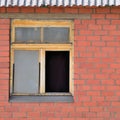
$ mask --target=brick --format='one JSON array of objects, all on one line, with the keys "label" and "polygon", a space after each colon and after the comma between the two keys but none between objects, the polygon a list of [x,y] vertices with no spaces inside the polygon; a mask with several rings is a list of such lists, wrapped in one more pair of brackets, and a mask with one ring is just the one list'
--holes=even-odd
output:
[{"label": "brick", "polygon": [[76,85],[81,84],[79,85],[84,84],[84,80],[75,80],[74,83]]},{"label": "brick", "polygon": [[93,35],[93,31],[89,30],[80,30],[79,33],[81,35]]},{"label": "brick", "polygon": [[1,46],[5,45],[3,46],[9,46],[9,41],[2,41],[1,39],[0,43],[0,47]]},{"label": "brick", "polygon": [[119,97],[117,96],[109,96],[105,98],[107,99],[105,100],[110,101],[119,101]]},{"label": "brick", "polygon": [[108,34],[113,35],[119,35],[119,31],[113,30],[108,32],[110,33]]},{"label": "brick", "polygon": [[103,45],[103,47],[107,44],[105,42],[101,41],[100,42],[98,41],[96,42],[95,40],[93,43],[92,41],[92,46],[98,46],[102,47]]},{"label": "brick", "polygon": [[19,7],[8,7],[7,10],[8,13],[16,13],[20,12],[20,11]]},{"label": "brick", "polygon": [[114,96],[114,92],[112,91],[103,91],[102,94],[102,96]]},{"label": "brick", "polygon": [[114,25],[119,25],[120,24],[120,20],[111,20],[111,24]]},{"label": "brick", "polygon": [[110,86],[106,86],[106,90],[117,91],[119,91],[120,90],[120,86],[114,85]]},{"label": "brick", "polygon": [[[102,31],[104,30],[100,31],[95,31],[94,34],[96,35],[100,35],[100,36],[103,35],[108,35],[108,31],[104,31],[106,30]],[[101,38],[99,36],[97,37]],[[100,39],[99,38],[99,40],[100,40]]]},{"label": "brick", "polygon": [[75,38],[73,39],[78,40],[82,40],[82,41],[86,40],[86,36],[75,36]]},{"label": "brick", "polygon": [[78,8],[77,7],[73,8],[75,7],[65,7],[64,10],[65,13],[78,13]]},{"label": "brick", "polygon": [[89,91],[88,90],[87,95],[92,96],[99,96],[100,95],[100,91]]},{"label": "brick", "polygon": [[86,25],[91,24],[95,24],[97,22],[94,20],[81,20],[82,24],[84,25],[88,24]]},{"label": "brick", "polygon": [[115,84],[114,80],[103,80],[101,81],[103,85],[114,85]]},{"label": "brick", "polygon": [[88,29],[91,30],[101,30],[102,29],[102,25],[94,25],[90,24],[89,26],[88,24]]},{"label": "brick", "polygon": [[87,118],[91,118],[94,117],[92,118],[98,117],[95,115],[98,115],[94,112],[86,112],[88,113],[84,113],[84,116]]},{"label": "brick", "polygon": [[0,24],[8,24],[9,26],[10,22],[10,19],[0,19]]},{"label": "brick", "polygon": [[[9,57],[0,57],[0,63],[5,62],[9,62]],[[4,65],[1,64],[1,67],[7,66],[3,64]]]},{"label": "brick", "polygon": [[[69,112],[61,112],[63,113],[59,112],[55,112],[57,113],[53,116],[58,117],[60,118],[61,116],[64,117],[64,118],[69,116]],[[45,114],[46,116],[46,113]]]},{"label": "brick", "polygon": [[91,107],[90,110],[92,112],[103,112],[104,111],[104,107]]},{"label": "brick", "polygon": [[[7,51],[4,51],[0,52],[0,57],[9,57],[9,52]],[[9,43],[4,43],[7,44]],[[0,46],[1,46],[1,45],[0,44]]]},{"label": "brick", "polygon": [[24,118],[28,115],[26,113],[21,111],[22,112],[16,112],[18,111],[14,112],[13,113],[13,118]]},{"label": "brick", "polygon": [[84,14],[89,14],[93,12],[93,9],[91,8],[80,8],[79,11],[79,13]]},{"label": "brick", "polygon": [[69,115],[70,119],[71,117],[78,118],[79,118],[79,120],[80,120],[80,118],[80,117],[83,118],[83,113],[79,112],[73,112]]},{"label": "brick", "polygon": [[8,41],[9,40],[9,36],[7,35],[0,35],[0,41],[7,40]]},{"label": "brick", "polygon": [[25,13],[34,13],[35,9],[34,11],[34,7],[21,7],[20,10],[20,12]]},{"label": "brick", "polygon": [[[111,25],[105,25],[103,26],[103,30],[115,30],[117,26],[115,25],[109,24]],[[112,37],[112,36],[111,35],[111,37]]]},{"label": "brick", "polygon": [[[92,63],[81,63],[80,66],[80,68],[88,68],[86,69],[90,68],[90,69],[94,67],[94,64]],[[85,73],[84,77],[86,75]],[[92,76],[93,76],[93,75],[92,74]]]},{"label": "brick", "polygon": [[6,12],[6,8],[4,7],[0,7],[0,13],[5,13]]},{"label": "brick", "polygon": [[99,101],[100,102],[105,100],[105,97],[103,96],[92,96],[92,101]]},{"label": "brick", "polygon": [[[90,52],[100,52],[100,48],[95,46],[89,46],[91,47],[87,47],[87,50]],[[95,57],[94,59],[96,59]]]},{"label": "brick", "polygon": [[109,36],[101,36],[102,38],[101,37],[102,41],[114,41],[115,37],[111,35]]},{"label": "brick", "polygon": [[79,25],[81,24],[81,20],[77,19],[75,19],[74,22],[75,26],[76,24]]},{"label": "brick", "polygon": [[[102,70],[103,70],[107,69],[109,65],[107,63],[111,62],[106,60],[109,60],[106,58],[104,58],[102,59],[103,63],[95,63],[95,68],[99,68],[98,69],[102,68]],[[105,73],[107,72],[102,72]],[[106,63],[105,64],[105,62],[106,62]],[[99,73],[100,73],[100,72],[99,71]]]},{"label": "brick", "polygon": [[62,109],[63,112],[74,112],[75,111],[75,107],[69,106],[64,108],[63,107],[60,111],[60,109],[56,107],[56,111],[55,109],[56,112],[57,108],[59,113]]},{"label": "brick", "polygon": [[106,17],[108,19],[119,19],[120,17],[120,15],[118,14],[107,14]]},{"label": "brick", "polygon": [[95,54],[94,52],[94,57],[102,57],[103,58],[108,56],[108,54],[106,53],[100,52],[96,52]]},{"label": "brick", "polygon": [[86,85],[82,86],[84,85],[80,86],[81,85],[77,86],[77,89],[81,91],[82,90],[90,90],[90,86]]},{"label": "brick", "polygon": [[120,64],[118,63],[119,64],[115,63],[113,63],[109,66],[112,68],[120,68]]},{"label": "brick", "polygon": [[78,98],[79,102],[87,102],[91,101],[91,100],[90,96],[83,96],[79,95]]},{"label": "brick", "polygon": [[89,108],[87,107],[76,107],[76,112],[88,112],[89,110]]},{"label": "brick", "polygon": [[35,12],[38,13],[49,13],[49,8],[47,7],[37,7],[36,9],[35,7]]},{"label": "brick", "polygon": [[4,118],[11,118],[12,117],[12,113],[10,112],[0,112],[0,119],[2,118],[6,119]]},{"label": "brick", "polygon": [[9,35],[9,30],[0,30],[0,35]]},{"label": "brick", "polygon": [[120,80],[116,80],[116,84],[119,85],[120,85]]},{"label": "brick", "polygon": [[113,106],[107,109],[111,112],[119,112],[120,111],[120,107],[116,106],[117,107],[113,107]]},{"label": "brick", "polygon": [[100,81],[98,80],[87,80],[87,84],[90,85],[95,85],[100,84]]},{"label": "brick", "polygon": [[9,78],[9,74],[1,74],[0,72],[0,79],[5,79]]},{"label": "brick", "polygon": [[110,114],[110,112],[98,112],[97,115],[98,117],[102,117],[107,118],[105,117],[109,118]]},{"label": "brick", "polygon": [[16,112],[20,110],[18,109],[20,108],[16,107],[11,106],[13,107],[10,106],[6,106],[5,109],[5,111],[10,112]]},{"label": "brick", "polygon": [[99,101],[97,103],[98,106],[110,106],[111,102]]},{"label": "brick", "polygon": [[[3,52],[9,51],[9,46],[0,46],[0,51]],[[5,56],[5,58],[6,58],[6,57]],[[1,57],[1,59],[2,59],[2,58]],[[4,59],[4,58],[3,57],[3,59]]]},{"label": "brick", "polygon": [[110,24],[110,20],[96,20],[97,25],[98,24],[105,25],[109,25]]},{"label": "brick", "polygon": [[[88,73],[92,73],[97,74],[95,73],[100,73],[100,69],[98,68],[90,68],[92,69],[88,69]],[[94,61],[93,60],[93,62],[94,62]]]},{"label": "brick", "polygon": [[96,35],[92,35],[91,37],[90,35],[85,37],[88,37],[86,38],[89,42],[89,40],[92,41],[99,41],[101,39],[100,36]]},{"label": "brick", "polygon": [[94,79],[94,74],[90,74],[86,73],[87,74],[81,74],[80,77],[82,79]]},{"label": "brick", "polygon": [[107,74],[102,74],[104,73],[100,74],[95,74],[95,78],[98,79],[108,79],[109,77],[109,75]]},{"label": "brick", "polygon": [[0,30],[6,30],[4,29],[8,30],[9,28],[9,24],[0,24]]},{"label": "brick", "polygon": [[[113,53],[117,50],[116,49],[115,47],[102,47],[101,50],[102,48],[102,52]],[[113,62],[116,60],[114,59],[110,58],[106,59],[109,61],[110,60],[111,62],[111,59],[112,59],[112,63]],[[104,58],[103,57],[103,59],[104,59]]]},{"label": "brick", "polygon": [[64,7],[50,7],[50,13],[63,13],[64,11]]},{"label": "brick", "polygon": [[[58,118],[57,118],[52,117],[48,118],[48,120],[61,120],[61,118]],[[70,118],[62,118],[63,120],[72,119]]]},{"label": "brick", "polygon": [[120,102],[112,102],[112,106],[120,106]]},{"label": "brick", "polygon": [[92,85],[91,90],[95,90],[95,91],[99,90],[100,91],[101,90],[105,90],[105,87],[104,86],[96,85],[94,86],[93,87]]},{"label": "brick", "polygon": [[80,55],[80,57],[92,57],[93,55],[93,53],[87,52],[81,52]]},{"label": "brick", "polygon": [[115,7],[111,9],[111,13],[116,13],[114,14],[119,13],[120,13],[120,11],[119,7]]},{"label": "brick", "polygon": [[99,7],[95,9],[96,13],[105,13],[103,14],[107,13],[110,13],[110,7],[106,8],[108,7],[103,7],[99,8]]},{"label": "brick", "polygon": [[79,46],[83,47],[84,45],[84,47],[89,46],[91,46],[91,43],[88,41],[78,41],[78,46],[81,47]]},{"label": "brick", "polygon": [[92,14],[91,17],[92,15],[92,19],[104,19],[105,18],[105,14]]},{"label": "brick", "polygon": [[[33,118],[40,118],[40,112],[28,112],[27,116]],[[46,115],[47,115],[47,114],[46,113]]]},{"label": "brick", "polygon": [[[114,58],[105,57],[107,58],[102,58],[102,62],[105,63],[110,63],[111,65],[111,62],[115,62],[117,60]],[[105,53],[108,53],[108,57],[110,53],[111,54],[112,52],[112,54],[116,53],[112,51],[110,52],[105,51],[107,52]],[[107,69],[109,73],[109,71],[114,71],[110,69],[109,70],[107,68],[102,71],[105,71],[107,72]]]}]

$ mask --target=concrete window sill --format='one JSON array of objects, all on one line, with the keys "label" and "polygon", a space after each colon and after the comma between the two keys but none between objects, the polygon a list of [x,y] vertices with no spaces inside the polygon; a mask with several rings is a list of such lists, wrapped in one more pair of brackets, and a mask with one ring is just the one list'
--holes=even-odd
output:
[{"label": "concrete window sill", "polygon": [[13,102],[74,102],[73,97],[74,96],[69,95],[71,96],[63,96],[55,95],[57,96],[49,95],[47,96],[10,96],[10,100],[8,101]]}]

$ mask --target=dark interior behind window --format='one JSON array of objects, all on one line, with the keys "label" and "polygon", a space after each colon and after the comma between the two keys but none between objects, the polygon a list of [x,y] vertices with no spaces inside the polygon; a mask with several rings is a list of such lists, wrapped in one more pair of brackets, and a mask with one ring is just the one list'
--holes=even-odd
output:
[{"label": "dark interior behind window", "polygon": [[69,92],[69,51],[46,51],[46,70],[45,74],[46,72],[45,78],[46,76],[46,92]]}]

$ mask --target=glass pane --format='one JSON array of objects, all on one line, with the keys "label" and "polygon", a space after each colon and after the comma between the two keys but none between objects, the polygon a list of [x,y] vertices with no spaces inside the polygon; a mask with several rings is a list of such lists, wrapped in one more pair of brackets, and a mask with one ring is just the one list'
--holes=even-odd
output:
[{"label": "glass pane", "polygon": [[46,83],[45,87],[46,85],[46,92],[69,92],[69,52],[67,51],[47,51],[46,54],[46,75],[45,73],[46,77],[45,75],[46,79],[46,82],[44,83]]},{"label": "glass pane", "polygon": [[38,88],[39,84],[38,86],[39,80],[39,69],[38,54],[39,54],[38,51],[22,51],[16,50],[14,55],[15,59],[14,70],[14,93],[20,93],[24,94],[28,93],[26,94],[34,93],[38,93]]},{"label": "glass pane", "polygon": [[64,43],[69,42],[69,28],[65,28],[61,27],[63,28],[55,27],[45,27],[44,30],[44,41],[43,39],[44,42],[53,43]]},{"label": "glass pane", "polygon": [[40,42],[40,28],[36,27],[27,28],[19,27],[15,29],[15,41],[18,42],[31,42],[35,43],[38,42],[36,43]]}]

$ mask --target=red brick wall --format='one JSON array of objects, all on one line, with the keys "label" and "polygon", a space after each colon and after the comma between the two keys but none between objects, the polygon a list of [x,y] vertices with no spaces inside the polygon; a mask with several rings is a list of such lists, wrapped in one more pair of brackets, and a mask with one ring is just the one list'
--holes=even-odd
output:
[{"label": "red brick wall", "polygon": [[18,8],[17,7],[13,8],[12,7],[8,8],[0,8],[0,13],[12,13],[16,12],[23,13],[70,13],[72,14],[77,13],[90,14],[91,20],[85,20],[75,19],[74,22],[75,27],[74,46],[74,103],[8,103],[9,97],[9,56],[10,26],[10,19],[0,19],[0,120],[120,120],[120,31],[119,33],[120,27],[120,7],[84,7],[71,7],[73,8],[68,7],[62,8],[64,7],[55,7],[33,8],[26,8],[22,7]]}]

